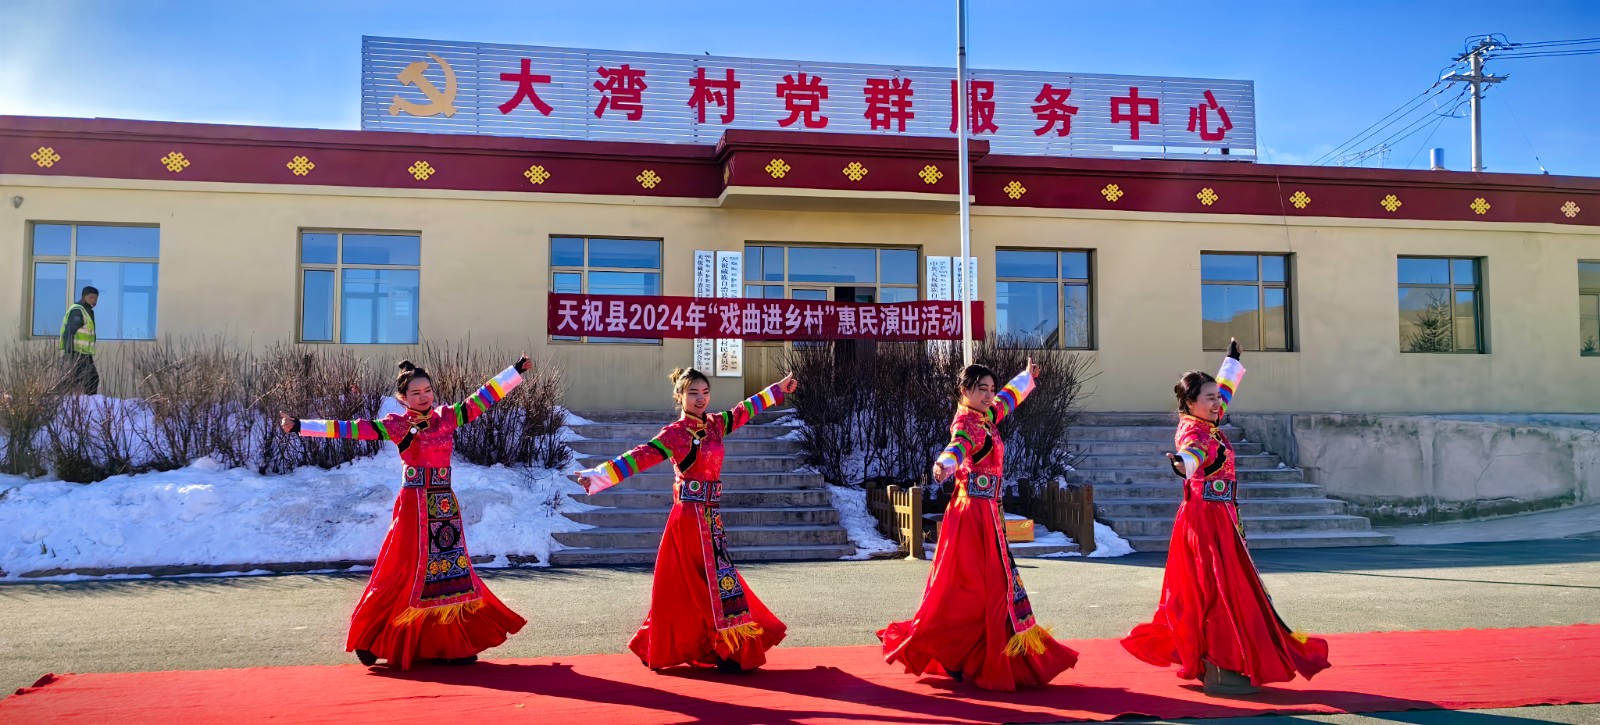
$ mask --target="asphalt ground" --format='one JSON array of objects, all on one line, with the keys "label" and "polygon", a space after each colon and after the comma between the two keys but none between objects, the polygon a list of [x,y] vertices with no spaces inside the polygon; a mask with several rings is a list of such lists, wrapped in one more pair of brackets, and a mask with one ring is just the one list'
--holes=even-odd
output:
[{"label": "asphalt ground", "polygon": [[[365,582],[365,574],[286,575],[65,582],[0,582],[0,693],[31,684],[45,673],[171,670],[349,663],[355,658],[342,650],[349,613]],[[1424,546],[1262,551],[1255,559],[1282,615],[1303,632],[1339,632],[1513,627],[1600,623],[1600,539]],[[502,658],[620,652],[647,609],[651,574],[649,568],[617,568],[481,570],[483,578],[502,600],[529,620],[527,628],[484,656]],[[753,589],[790,627],[784,647],[875,644],[874,632],[890,620],[908,617],[917,605],[929,565],[923,560],[749,564],[740,567]],[[1139,554],[1113,559],[1021,560],[1022,572],[1038,617],[1064,639],[1119,637],[1152,613],[1165,562],[1162,554]],[[1278,723],[1345,722],[1600,722],[1600,706],[1569,706],[1472,713],[1407,713],[1380,719],[1299,717],[1257,720]]]}]

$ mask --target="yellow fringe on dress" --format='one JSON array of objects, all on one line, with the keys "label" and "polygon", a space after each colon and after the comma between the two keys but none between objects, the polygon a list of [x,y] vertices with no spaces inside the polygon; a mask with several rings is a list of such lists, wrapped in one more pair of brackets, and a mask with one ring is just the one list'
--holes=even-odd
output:
[{"label": "yellow fringe on dress", "polygon": [[1014,635],[1009,641],[1005,649],[1005,655],[1013,657],[1021,656],[1025,653],[1036,655],[1042,654],[1046,651],[1045,640],[1052,635],[1050,628],[1040,625],[1036,625]]},{"label": "yellow fringe on dress", "polygon": [[1291,631],[1291,637],[1299,643],[1304,644],[1307,642],[1308,636],[1302,632],[1298,631]]},{"label": "yellow fringe on dress", "polygon": [[411,607],[392,618],[391,623],[395,626],[406,626],[429,618],[438,624],[449,624],[458,620],[463,616],[477,612],[486,605],[481,599],[461,603],[423,608]]},{"label": "yellow fringe on dress", "polygon": [[752,622],[721,630],[717,632],[725,646],[731,651],[737,651],[744,641],[757,639],[764,634],[764,630],[760,624]]}]

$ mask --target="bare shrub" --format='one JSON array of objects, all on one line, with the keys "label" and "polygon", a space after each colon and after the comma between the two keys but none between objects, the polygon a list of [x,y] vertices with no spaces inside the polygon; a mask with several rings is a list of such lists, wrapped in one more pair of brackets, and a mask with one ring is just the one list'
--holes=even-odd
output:
[{"label": "bare shrub", "polygon": [[[912,484],[925,478],[933,460],[949,440],[949,425],[956,409],[958,375],[963,366],[959,344],[881,343],[869,347],[836,344],[797,346],[785,354],[784,362],[805,384],[789,399],[805,428],[801,442],[807,460],[829,481],[843,485],[860,485],[867,482]],[[975,358],[995,371],[1001,386],[1023,369],[1030,354],[1041,368],[1040,381],[1025,405],[1001,424],[1001,434],[1008,443],[1006,466],[1009,481],[1053,481],[1071,469],[1066,445],[1090,369],[1089,359],[1061,350],[1027,350],[1008,347],[991,337],[975,345]]]},{"label": "bare shrub", "polygon": [[48,345],[16,344],[7,348],[0,360],[0,435],[4,436],[3,456],[0,460],[0,470],[13,475],[33,476],[42,475],[46,470],[42,436],[63,398],[63,390],[69,378],[69,370],[59,351]]},{"label": "bare shrub", "polygon": [[69,396],[62,400],[55,416],[46,429],[50,463],[55,476],[64,481],[79,483],[91,483],[114,476],[141,472],[148,467],[148,456],[137,430],[148,424],[147,412],[141,401],[85,396]]},{"label": "bare shrub", "polygon": [[341,439],[307,439],[285,434],[275,426],[279,410],[298,417],[337,420],[375,419],[384,396],[392,392],[391,378],[377,372],[347,350],[280,344],[267,350],[257,357],[250,376],[250,403],[255,412],[251,431],[257,441],[257,470],[264,474],[283,474],[303,465],[329,469],[378,453],[379,442]]},{"label": "bare shrub", "polygon": [[[557,468],[570,461],[571,451],[561,439],[560,430],[566,419],[559,406],[564,387],[559,370],[548,364],[534,364],[524,376],[524,382],[504,400],[491,408],[470,425],[459,428],[455,434],[455,450],[464,460],[481,465],[534,466]],[[477,392],[484,383],[516,361],[521,353],[500,347],[474,348],[468,343],[426,343],[423,352],[424,365],[432,375],[436,399],[442,404],[460,403]]]},{"label": "bare shrub", "polygon": [[234,342],[222,337],[168,337],[159,342],[132,348],[128,354],[139,392],[150,415],[149,426],[137,429],[150,453],[150,465],[157,470],[179,469],[202,457],[213,457],[226,466],[246,466],[254,457],[250,445],[250,431],[258,420],[248,406],[246,385],[249,369],[249,356]]}]

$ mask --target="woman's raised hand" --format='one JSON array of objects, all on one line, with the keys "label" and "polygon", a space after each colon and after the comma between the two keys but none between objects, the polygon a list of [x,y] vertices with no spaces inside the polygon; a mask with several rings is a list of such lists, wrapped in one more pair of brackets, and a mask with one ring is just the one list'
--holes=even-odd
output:
[{"label": "woman's raised hand", "polygon": [[798,382],[791,371],[781,380],[777,384],[780,390],[787,395],[794,392],[798,386]]}]

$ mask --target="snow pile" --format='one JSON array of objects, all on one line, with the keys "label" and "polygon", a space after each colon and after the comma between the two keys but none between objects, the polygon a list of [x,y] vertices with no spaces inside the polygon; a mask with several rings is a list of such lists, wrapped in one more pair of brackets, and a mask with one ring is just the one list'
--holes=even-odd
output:
[{"label": "snow pile", "polygon": [[1130,543],[1121,537],[1110,527],[1097,521],[1094,525],[1096,550],[1090,554],[1088,558],[1107,558],[1124,556],[1135,552]]},{"label": "snow pile", "polygon": [[833,505],[839,511],[842,525],[847,531],[852,542],[858,550],[854,555],[841,557],[848,560],[862,560],[900,551],[899,545],[881,535],[877,528],[877,520],[867,511],[866,490],[829,484]]},{"label": "snow pile", "polygon": [[[307,467],[282,476],[261,476],[248,469],[227,468],[208,458],[180,470],[112,478],[90,485],[0,477],[0,578],[14,579],[27,572],[64,569],[325,562],[375,559],[390,524],[402,468],[398,454],[391,450],[330,471]],[[564,495],[579,490],[556,471],[511,469],[459,463],[453,467],[454,486],[463,505],[469,550],[475,555],[530,556],[545,564],[555,544],[553,533],[588,528],[558,514],[592,508]]]},{"label": "snow pile", "polygon": [[[1115,531],[1100,522],[1094,522],[1094,552],[1090,555],[1090,559],[1107,559],[1133,554],[1133,546]],[[1060,531],[1052,531],[1035,523],[1034,528],[1034,541],[1026,546],[1067,546],[1078,543]],[[1040,555],[1039,559],[1069,559],[1069,557],[1082,557],[1083,552],[1071,551],[1063,551]],[[1014,548],[1019,544],[1011,544]]]}]

